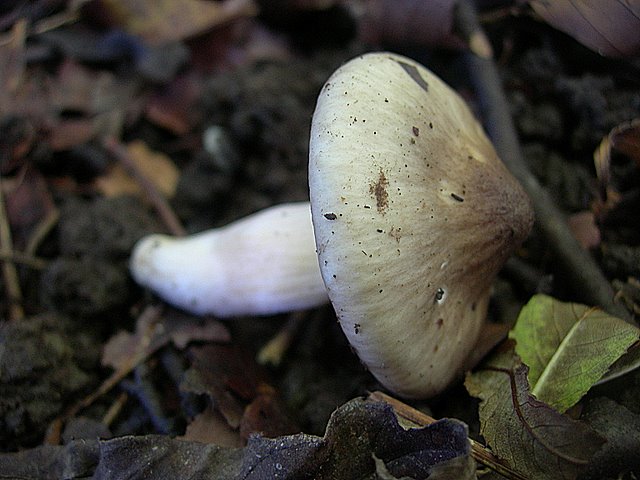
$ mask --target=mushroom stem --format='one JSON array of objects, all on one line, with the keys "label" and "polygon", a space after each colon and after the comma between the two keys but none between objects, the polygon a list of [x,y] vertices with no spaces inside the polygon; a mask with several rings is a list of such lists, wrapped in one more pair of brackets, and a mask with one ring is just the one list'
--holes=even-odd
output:
[{"label": "mushroom stem", "polygon": [[133,250],[130,266],[131,272],[136,282],[150,289],[175,306],[196,314],[213,314],[220,317],[247,315],[268,315],[311,308],[327,302],[327,295],[319,270],[308,201],[274,206],[222,227],[185,237],[172,237],[164,235],[150,235],[140,240]]}]

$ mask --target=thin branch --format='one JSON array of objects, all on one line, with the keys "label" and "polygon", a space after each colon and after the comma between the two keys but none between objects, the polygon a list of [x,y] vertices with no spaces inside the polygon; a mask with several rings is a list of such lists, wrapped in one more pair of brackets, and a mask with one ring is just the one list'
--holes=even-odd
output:
[{"label": "thin branch", "polygon": [[186,232],[179,219],[170,206],[166,199],[156,187],[139,169],[130,156],[127,150],[117,139],[111,137],[104,140],[103,145],[120,163],[123,167],[136,181],[140,185],[165,225],[172,234],[178,236],[184,236]]},{"label": "thin branch", "polygon": [[303,324],[308,320],[309,312],[305,311],[297,311],[290,314],[288,319],[285,324],[278,333],[267,342],[259,351],[257,355],[257,362],[262,365],[279,366],[298,332]]},{"label": "thin branch", "polygon": [[59,210],[54,206],[51,210],[49,210],[45,217],[39,221],[35,228],[31,233],[29,237],[28,242],[24,250],[24,254],[31,256],[35,256],[39,247],[45,239],[51,232],[58,223],[60,216]]},{"label": "thin branch", "polygon": [[[584,302],[601,307],[610,313],[629,320],[629,312],[621,305],[614,302],[614,292],[610,284],[591,255],[583,249],[568,228],[565,216],[556,206],[548,192],[542,187],[525,162],[496,65],[491,56],[480,56],[469,50],[463,54],[471,80],[477,93],[486,129],[494,144],[499,155],[511,172],[521,183],[531,199],[536,215],[536,224],[552,251],[560,269],[567,277],[575,294]],[[460,33],[467,39],[477,39],[478,35],[485,37],[471,1],[460,1],[456,9],[456,23]]]},{"label": "thin branch", "polygon": [[[7,259],[3,261],[2,268],[9,310],[8,314],[8,318],[13,321],[24,319],[25,314],[22,305],[22,294],[20,286],[19,279],[15,265],[11,259]],[[13,246],[10,226],[7,216],[3,188],[3,183],[0,176],[0,251],[5,252],[13,252]]]},{"label": "thin branch", "polygon": [[18,263],[28,267],[35,270],[41,270],[45,269],[48,264],[47,260],[23,253],[16,251],[5,251],[3,247],[0,251],[0,261],[7,262]]},{"label": "thin branch", "polygon": [[[143,362],[157,350],[157,348],[141,348],[123,365],[116,370],[107,378],[102,383],[97,389],[71,406],[67,411],[53,421],[55,422],[65,422],[76,415],[82,410],[90,406],[98,399],[107,393],[134,370],[136,366]],[[163,310],[159,307],[149,306],[139,315],[152,319],[152,325],[159,320]]]}]

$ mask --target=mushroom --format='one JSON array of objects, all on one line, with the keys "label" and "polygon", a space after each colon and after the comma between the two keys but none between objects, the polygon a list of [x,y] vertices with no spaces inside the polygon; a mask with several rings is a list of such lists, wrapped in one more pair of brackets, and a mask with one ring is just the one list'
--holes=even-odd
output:
[{"label": "mushroom", "polygon": [[316,258],[309,203],[302,202],[278,205],[261,211],[223,227],[184,237],[172,237],[158,234],[145,237],[135,245],[130,262],[130,270],[137,283],[149,288],[171,304],[196,314],[213,314],[220,317],[229,317],[243,315],[267,315],[311,308],[327,302],[327,297]]},{"label": "mushroom", "polygon": [[504,262],[529,234],[534,218],[528,197],[497,156],[490,141],[464,101],[438,77],[413,60],[390,53],[370,53],[347,62],[330,77],[320,92],[311,127],[309,178],[312,216],[321,273],[341,326],[360,359],[385,387],[404,397],[425,398],[440,393],[464,372],[485,322],[491,284]]}]

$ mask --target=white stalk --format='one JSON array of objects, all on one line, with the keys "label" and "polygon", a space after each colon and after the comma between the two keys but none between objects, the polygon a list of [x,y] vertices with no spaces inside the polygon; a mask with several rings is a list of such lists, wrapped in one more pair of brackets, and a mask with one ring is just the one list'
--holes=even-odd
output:
[{"label": "white stalk", "polygon": [[203,232],[186,237],[172,237],[164,235],[150,235],[140,240],[134,249],[129,267],[136,282],[148,288],[172,305],[196,314],[211,314],[221,317],[248,315],[268,315],[311,308],[329,302],[318,265],[309,202],[302,202],[274,206],[220,228]]}]

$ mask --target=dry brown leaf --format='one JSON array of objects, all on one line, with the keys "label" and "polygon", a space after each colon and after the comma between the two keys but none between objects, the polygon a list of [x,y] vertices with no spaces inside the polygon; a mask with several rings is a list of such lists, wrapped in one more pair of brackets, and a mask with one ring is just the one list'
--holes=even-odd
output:
[{"label": "dry brown leaf", "polygon": [[625,155],[636,162],[639,168],[640,166],[640,119],[635,119],[617,126],[611,132],[608,137],[611,144],[611,148]]},{"label": "dry brown leaf", "polygon": [[224,325],[219,322],[209,319],[204,320],[174,311],[161,316],[154,311],[147,315],[141,315],[138,319],[135,333],[120,331],[109,340],[103,349],[102,364],[118,370],[127,369],[142,361],[163,346],[172,342],[179,348],[184,348],[189,341],[207,341],[226,342],[230,341],[230,334]]},{"label": "dry brown leaf", "polygon": [[248,439],[251,434],[258,432],[263,436],[270,438],[291,434],[299,432],[299,428],[295,426],[289,417],[275,389],[265,384],[260,384],[257,390],[258,393],[255,399],[245,408],[240,427],[240,434],[243,439]]},{"label": "dry brown leaf", "polygon": [[252,0],[227,0],[216,2],[201,0],[183,0],[179,2],[172,0],[100,0],[120,25],[128,32],[139,36],[151,45],[158,45],[184,39],[201,33],[239,18],[256,15],[257,8]]},{"label": "dry brown leaf", "polygon": [[556,0],[552,1],[544,0],[530,0],[530,4],[537,14],[541,16],[546,22],[567,33],[589,48],[603,55],[615,57],[633,56],[640,52],[640,2],[633,0]]},{"label": "dry brown leaf", "polygon": [[568,219],[568,225],[573,235],[584,249],[588,250],[596,247],[600,244],[601,238],[600,229],[596,224],[594,212],[590,211],[582,211],[571,215]]},{"label": "dry brown leaf", "polygon": [[187,427],[184,435],[178,438],[183,440],[194,441],[213,444],[221,446],[234,448],[243,446],[244,442],[240,435],[238,430],[232,428],[218,410],[215,410],[212,406],[208,406],[205,410],[196,416]]},{"label": "dry brown leaf", "polygon": [[[133,141],[126,146],[129,155],[142,175],[155,185],[165,197],[170,198],[174,195],[179,177],[179,172],[172,160],[162,153],[153,151],[142,141]],[[111,197],[121,195],[143,195],[142,190],[136,180],[132,178],[120,164],[114,164],[107,174],[97,179],[96,186],[105,196]]]},{"label": "dry brown leaf", "polygon": [[619,199],[619,194],[611,185],[611,169],[612,153],[615,150],[625,155],[636,162],[640,168],[640,119],[635,119],[628,122],[623,123],[613,128],[607,136],[603,138],[600,144],[594,153],[594,163],[599,186],[599,192],[600,198],[596,205],[596,214],[600,216],[613,208]]},{"label": "dry brown leaf", "polygon": [[258,431],[267,436],[274,436],[292,433],[298,430],[289,419],[275,390],[268,384],[265,370],[257,364],[253,357],[233,344],[225,345],[212,344],[191,347],[189,351],[192,361],[192,367],[188,370],[181,388],[186,391],[208,395],[210,402],[222,415],[232,430],[239,430],[242,439],[247,440],[250,434]]}]

